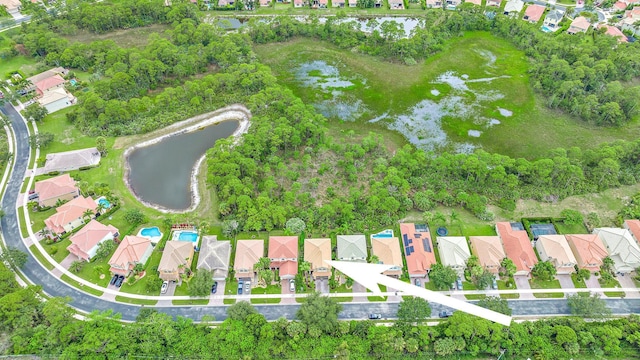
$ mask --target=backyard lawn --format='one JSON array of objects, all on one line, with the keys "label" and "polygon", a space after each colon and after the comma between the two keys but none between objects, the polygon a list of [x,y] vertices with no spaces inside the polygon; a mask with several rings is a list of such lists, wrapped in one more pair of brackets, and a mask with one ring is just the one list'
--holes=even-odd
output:
[{"label": "backyard lawn", "polygon": [[[560,282],[556,279],[548,281],[542,281],[535,279],[530,279],[529,282],[532,289],[560,289],[561,287]],[[565,293],[533,293],[534,297],[539,298],[563,298]]]},{"label": "backyard lawn", "polygon": [[554,224],[559,234],[588,234],[589,232],[587,228],[582,224],[566,224],[563,222],[556,222]]},{"label": "backyard lawn", "polygon": [[48,254],[59,263],[66,258],[69,254],[67,247],[72,244],[68,236],[64,240],[54,243],[50,244],[46,244],[44,239],[40,241],[43,247]]}]

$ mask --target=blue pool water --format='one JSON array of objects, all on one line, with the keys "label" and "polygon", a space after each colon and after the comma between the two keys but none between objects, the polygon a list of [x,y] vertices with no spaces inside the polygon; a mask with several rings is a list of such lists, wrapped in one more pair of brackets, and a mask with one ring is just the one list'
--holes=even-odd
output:
[{"label": "blue pool water", "polygon": [[546,26],[542,26],[542,28],[541,28],[543,32],[551,32],[552,30]]},{"label": "blue pool water", "polygon": [[145,228],[141,230],[140,235],[148,237],[157,237],[161,236],[161,232],[159,231],[158,227],[153,227],[149,228]]},{"label": "blue pool water", "polygon": [[198,238],[198,234],[194,232],[181,232],[179,235],[178,240],[181,241],[186,241],[197,242]]},{"label": "blue pool water", "polygon": [[374,238],[389,238],[393,237],[393,230],[389,229],[388,229],[376,234],[373,234],[372,237]]},{"label": "blue pool water", "polygon": [[111,206],[110,202],[105,198],[101,198],[100,200],[99,198],[99,204],[103,205],[106,208],[104,209],[109,209]]}]

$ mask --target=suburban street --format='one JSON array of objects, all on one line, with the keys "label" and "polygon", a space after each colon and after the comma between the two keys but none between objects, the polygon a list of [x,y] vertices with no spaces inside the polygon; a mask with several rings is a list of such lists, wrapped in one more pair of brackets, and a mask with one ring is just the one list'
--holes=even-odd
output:
[{"label": "suburban street", "polygon": [[[24,175],[28,165],[29,147],[27,126],[12,106],[5,106],[2,110],[10,119],[17,140],[14,157],[15,163],[1,204],[5,214],[0,222],[5,243],[9,246],[17,248],[29,254],[27,262],[22,271],[31,281],[42,286],[43,291],[50,296],[69,297],[71,305],[82,312],[88,313],[95,310],[104,311],[111,310],[122,315],[124,321],[133,321],[138,314],[141,306],[112,302],[80,291],[64,283],[40,265],[28,250],[23,241],[19,230],[16,204]],[[548,316],[569,314],[569,309],[564,299],[533,299],[529,300],[510,300],[509,304],[515,316]],[[398,302],[355,302],[344,304],[340,319],[365,319],[371,313],[380,313],[384,319],[393,319],[396,315]],[[214,316],[217,320],[225,320],[227,306],[166,306],[168,301],[158,303],[165,306],[154,306],[159,311],[164,312],[174,317],[181,316],[199,321],[204,315]],[[254,305],[257,309],[269,320],[275,320],[281,317],[294,320],[299,304]],[[604,299],[615,314],[640,313],[640,299],[630,299]],[[433,316],[437,318],[438,312],[448,308],[432,302]]]}]

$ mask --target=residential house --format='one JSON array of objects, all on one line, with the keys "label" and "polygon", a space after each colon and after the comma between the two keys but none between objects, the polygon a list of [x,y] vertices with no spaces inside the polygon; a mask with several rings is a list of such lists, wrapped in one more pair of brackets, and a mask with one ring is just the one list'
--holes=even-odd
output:
[{"label": "residential house", "polygon": [[567,31],[568,34],[574,34],[582,32],[582,33],[586,33],[590,26],[590,24],[588,20],[584,17],[580,16],[577,16],[572,22],[568,30]]},{"label": "residential house", "polygon": [[236,252],[234,264],[234,270],[236,279],[247,279],[245,278],[253,279],[255,275],[254,267],[258,260],[264,256],[264,240],[238,240],[236,244]]},{"label": "residential house", "polygon": [[621,1],[616,1],[612,6],[612,10],[617,12],[618,11],[622,11],[626,10],[627,6],[627,4]]},{"label": "residential house", "polygon": [[502,0],[487,0],[486,3],[487,8],[489,6],[500,7],[501,5]]},{"label": "residential house", "polygon": [[478,6],[481,6],[482,2],[482,0],[465,0],[464,2],[466,3],[470,3]]},{"label": "residential house", "polygon": [[77,197],[80,195],[79,189],[77,188],[75,180],[72,179],[69,174],[64,174],[62,175],[36,182],[34,191],[38,196],[38,204],[42,207],[52,207],[56,205],[58,201],[67,201]]},{"label": "residential house", "polygon": [[353,8],[356,7],[357,7],[357,0],[348,0],[349,7]]},{"label": "residential house", "polygon": [[501,266],[501,262],[506,256],[505,252],[500,239],[498,236],[472,236],[468,239],[470,240],[472,253],[477,256],[480,264],[489,271],[498,276]]},{"label": "residential house", "polygon": [[459,6],[462,1],[463,0],[446,0],[445,4],[445,8],[448,10],[454,10]]},{"label": "residential house", "polygon": [[543,21],[543,25],[550,29],[556,29],[563,18],[565,13],[561,11],[556,9],[553,9],[548,12],[544,20]]},{"label": "residential house", "polygon": [[298,236],[269,236],[269,243],[268,256],[271,262],[270,267],[273,269],[279,269],[279,277],[282,279],[293,279],[298,272]]},{"label": "residential house", "polygon": [[636,7],[626,11],[622,20],[622,30],[630,31],[636,35],[640,35],[640,26],[636,25],[640,19],[640,7]]},{"label": "residential house", "polygon": [[337,256],[338,260],[345,261],[350,261],[367,262],[367,247],[365,235],[337,235]]},{"label": "residential house", "polygon": [[401,223],[400,228],[404,249],[409,275],[411,277],[425,277],[432,267],[436,262],[435,254],[428,227],[422,224],[406,223]]},{"label": "residential house", "polygon": [[49,114],[68,107],[76,103],[76,99],[73,95],[69,93],[63,88],[58,88],[53,90],[45,92],[40,98],[39,96],[36,100],[40,106],[46,109]]},{"label": "residential house", "polygon": [[510,16],[518,16],[519,14],[522,10],[524,6],[524,2],[521,0],[508,0],[505,6],[504,10],[504,14]]},{"label": "residential house", "polygon": [[512,260],[516,267],[516,275],[528,275],[538,261],[527,233],[523,228],[521,223],[499,222],[496,225],[496,231],[501,240],[503,247],[508,258]]},{"label": "residential house", "polygon": [[391,10],[398,9],[404,9],[404,4],[403,0],[388,0],[389,6]]},{"label": "residential house", "polygon": [[429,8],[442,8],[443,5],[441,0],[426,0],[426,7]]},{"label": "residential house", "polygon": [[605,34],[613,37],[617,38],[618,42],[623,43],[624,43],[628,42],[626,34],[625,36],[622,31],[616,27],[611,25],[601,24],[603,25],[598,26],[598,29],[606,28]]},{"label": "residential house", "polygon": [[53,90],[58,89],[64,88],[65,81],[63,77],[57,74],[56,75],[49,77],[34,83],[36,93],[41,96],[45,93]]},{"label": "residential house", "polygon": [[56,214],[52,215],[44,221],[47,228],[54,234],[61,235],[83,225],[88,214],[91,213],[91,219],[95,216],[97,209],[97,205],[92,198],[88,197],[79,196],[64,204],[56,208]]},{"label": "residential house", "polygon": [[97,166],[101,159],[101,155],[97,148],[93,147],[91,148],[81,149],[64,152],[47,154],[45,164],[43,168],[43,173],[59,172],[70,171],[88,167]]},{"label": "residential house", "polygon": [[332,259],[331,239],[327,238],[316,238],[312,239],[304,239],[304,260],[310,263],[312,275],[314,279],[331,277],[331,266],[325,262]]},{"label": "residential house", "polygon": [[631,219],[629,220],[625,220],[623,224],[623,228],[629,230],[629,231],[634,239],[634,240],[640,244],[640,220],[635,219]]},{"label": "residential house", "polygon": [[159,277],[165,281],[179,281],[181,275],[190,270],[191,265],[194,255],[194,249],[193,244],[189,241],[167,241],[158,267]]},{"label": "residential house", "polygon": [[214,236],[203,236],[202,239],[197,265],[197,269],[202,269],[214,272],[213,273],[213,280],[218,281],[223,281],[227,278],[231,251],[231,245],[230,241],[218,241],[217,236],[213,235]]},{"label": "residential house", "polygon": [[[31,85],[25,89],[28,91],[36,91],[36,84],[40,83],[45,80],[50,78],[57,77],[63,77],[68,74],[68,70],[61,67],[56,67],[38,74],[31,77],[27,78],[27,80]],[[45,85],[40,85],[43,86]]]},{"label": "residential house", "polygon": [[218,0],[218,7],[222,7],[233,6],[235,2],[234,0]]},{"label": "residential house", "polygon": [[117,239],[119,235],[118,229],[111,225],[105,225],[95,220],[92,220],[85,226],[70,238],[71,244],[66,248],[70,253],[75,255],[80,259],[88,261],[95,256],[100,244],[106,241]]},{"label": "residential house", "polygon": [[6,8],[7,12],[12,13],[19,12],[20,8],[21,8],[21,4],[20,0],[0,0],[0,7],[4,6]]},{"label": "residential house", "polygon": [[110,266],[110,271],[114,274],[128,276],[138,264],[142,264],[143,267],[151,255],[154,247],[151,241],[147,238],[135,236],[126,236],[118,246],[108,263]]},{"label": "residential house", "polygon": [[377,256],[379,263],[387,265],[394,265],[390,268],[382,273],[389,276],[399,277],[402,275],[403,263],[398,238],[394,237],[387,238],[377,237],[371,237],[372,253],[373,255]]},{"label": "residential house", "polygon": [[441,262],[444,266],[450,266],[462,277],[464,274],[464,270],[466,266],[467,259],[471,256],[470,250],[465,237],[459,236],[448,236],[444,237],[437,237],[437,244],[440,256]]},{"label": "residential house", "polygon": [[570,274],[575,272],[575,265],[577,265],[577,261],[564,235],[541,235],[536,242],[536,248],[542,261],[550,261],[554,266],[556,268],[557,274]]},{"label": "residential house", "polygon": [[598,272],[603,262],[603,259],[608,256],[608,253],[605,246],[600,238],[595,234],[574,234],[570,235],[565,235],[568,243],[576,259],[578,267],[581,269],[586,269],[592,272]]},{"label": "residential house", "polygon": [[523,19],[524,20],[532,23],[536,23],[540,20],[546,9],[543,5],[532,4],[527,7],[524,14]]},{"label": "residential house", "polygon": [[259,3],[260,7],[269,7],[271,4],[271,0],[260,0]]},{"label": "residential house", "polygon": [[318,8],[326,9],[328,6],[328,0],[318,0]]},{"label": "residential house", "polygon": [[305,0],[294,0],[293,3],[295,8],[301,8],[305,6]]},{"label": "residential house", "polygon": [[640,266],[640,248],[637,241],[633,237],[630,231],[626,229],[616,228],[597,228],[592,232],[599,236],[606,248],[610,258],[614,261],[614,268],[617,273],[629,273]]}]

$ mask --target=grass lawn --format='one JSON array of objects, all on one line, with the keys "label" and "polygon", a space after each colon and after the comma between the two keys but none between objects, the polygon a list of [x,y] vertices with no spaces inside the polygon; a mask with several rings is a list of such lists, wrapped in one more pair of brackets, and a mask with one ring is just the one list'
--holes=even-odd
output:
[{"label": "grass lawn", "polygon": [[174,305],[208,305],[209,301],[209,299],[190,299],[188,300],[173,300],[172,303]]},{"label": "grass lawn", "polygon": [[[560,289],[561,287],[560,282],[556,279],[548,281],[540,281],[532,278],[529,282],[532,289]],[[534,297],[539,298],[563,298],[565,293],[533,293]]]},{"label": "grass lawn", "polygon": [[[372,302],[382,302],[387,301],[387,296],[367,296],[368,300]],[[386,292],[387,290],[386,286],[383,285],[379,285],[381,292]],[[371,292],[371,291],[367,289],[367,292]]]},{"label": "grass lawn", "polygon": [[64,239],[64,240],[48,245],[42,239],[41,243],[43,247],[51,256],[54,259],[59,263],[63,261],[70,253],[67,249],[68,246],[72,244],[69,238]]},{"label": "grass lawn", "polygon": [[20,230],[22,237],[25,238],[28,236],[28,233],[26,225],[26,221],[22,209],[18,209],[18,218]]},{"label": "grass lawn", "polygon": [[578,280],[577,275],[575,274],[571,274],[571,278],[575,288],[587,288],[586,284],[585,284],[584,280]]},{"label": "grass lawn", "polygon": [[76,281],[65,275],[62,275],[61,279],[65,282],[85,292],[92,294],[96,296],[102,296],[104,292],[93,289],[94,288],[86,287]]},{"label": "grass lawn", "polygon": [[[42,121],[37,123],[39,132],[46,132],[54,134],[54,141],[45,148],[41,150],[40,156],[45,158],[46,154],[60,152],[82,149],[96,146],[96,142],[95,138],[87,136],[81,133],[77,128],[67,121],[66,114],[76,109],[73,107],[69,107],[48,115]],[[114,138],[106,138],[108,148],[112,147],[114,142]]]},{"label": "grass lawn", "polygon": [[137,281],[132,285],[130,285],[125,281],[122,286],[120,291],[128,293],[144,295],[156,296],[160,294],[160,290],[159,288],[155,291],[147,291],[147,284],[151,278],[158,277],[157,272],[154,268],[158,266],[162,255],[162,252],[154,250],[151,255],[146,265],[145,271],[147,272],[145,276]]},{"label": "grass lawn", "polygon": [[30,249],[34,256],[35,257],[49,270],[53,270],[55,265],[51,264],[48,260],[46,260],[42,254],[35,245],[30,245]]},{"label": "grass lawn", "polygon": [[[501,280],[497,280],[498,288],[500,290],[508,290],[515,289],[512,287],[507,287],[506,282],[507,281]],[[515,293],[513,294],[500,294],[500,297],[504,299],[517,299],[520,297],[519,294]]]},{"label": "grass lawn", "polygon": [[[237,279],[233,278],[232,280],[227,280],[225,284],[225,291],[224,295],[237,295],[238,283]],[[226,298],[223,300],[224,304],[235,304],[237,300],[233,299],[228,299]]]},{"label": "grass lawn", "polygon": [[132,304],[148,306],[153,306],[157,304],[157,300],[136,299],[129,298],[124,296],[116,296],[115,300],[119,302]]},{"label": "grass lawn", "polygon": [[556,222],[554,224],[558,230],[559,234],[588,234],[589,232],[587,228],[582,224],[574,224],[570,225],[566,224],[563,222]]},{"label": "grass lawn", "polygon": [[[388,130],[383,121],[372,124],[367,121],[388,112],[389,117],[412,113],[412,109],[423,100],[438,101],[453,90],[449,85],[433,83],[441,75],[451,70],[459,75],[466,74],[472,79],[505,76],[491,81],[468,84],[471,89],[463,94],[469,100],[474,97],[473,91],[498,91],[505,97],[492,101],[484,102],[477,110],[477,117],[499,119],[500,124],[490,127],[479,127],[475,122],[454,116],[442,118],[442,130],[453,143],[469,143],[489,151],[516,157],[537,158],[561,144],[566,148],[573,146],[593,147],[603,142],[620,139],[635,140],[640,134],[640,122],[619,128],[605,128],[592,126],[563,114],[545,108],[530,86],[527,72],[529,65],[525,55],[506,41],[485,32],[471,32],[460,38],[454,38],[446,44],[443,51],[415,67],[385,62],[375,57],[358,54],[315,39],[300,38],[284,43],[276,43],[254,46],[255,50],[262,62],[270,66],[280,82],[290,88],[308,104],[320,103],[332,97],[331,88],[325,91],[318,88],[311,89],[296,78],[295,72],[299,65],[320,59],[337,68],[341,80],[349,80],[354,85],[341,89],[340,101],[348,104],[362,101],[363,107],[354,122],[344,122],[337,118],[331,119],[330,127],[337,130],[346,127],[364,132],[373,131],[381,133],[386,137],[398,133]],[[468,130],[481,130],[484,134],[477,138],[469,137]],[[511,117],[501,116],[497,108],[503,108],[514,112]],[[491,66],[484,55],[489,52],[498,58]],[[434,88],[440,92],[439,96],[430,95]]]},{"label": "grass lawn", "polygon": [[[617,288],[621,287],[620,283],[615,278],[607,282],[602,281],[602,279],[599,279],[600,284],[602,288]],[[605,296],[610,297],[624,297],[625,293],[621,291],[617,292],[604,292]]]},{"label": "grass lawn", "polygon": [[[37,233],[45,227],[44,219],[45,220],[52,215],[56,213],[55,207],[44,211],[35,211],[29,210],[29,216],[31,221],[33,233]],[[22,210],[19,211],[22,212]]]},{"label": "grass lawn", "polygon": [[[351,294],[352,293],[352,289],[348,289],[345,284],[341,285],[335,289],[330,289],[330,293],[347,293]],[[352,296],[345,296],[343,297],[334,297],[335,300],[339,302],[349,302],[353,300]]]},{"label": "grass lawn", "polygon": [[[255,287],[251,289],[251,294],[281,294],[281,286],[275,285],[270,285],[264,288],[262,287]],[[281,298],[269,298],[265,299],[251,299],[251,304],[267,304],[280,303]]]},{"label": "grass lawn", "polygon": [[22,71],[27,77],[31,76],[37,73],[37,66],[38,62],[33,58],[24,56],[20,55],[22,56],[17,56],[0,61],[0,76],[3,80],[6,79],[5,75],[10,72],[18,70]]},{"label": "grass lawn", "polygon": [[[466,294],[464,295],[467,300],[478,300],[486,298],[486,295],[482,294]],[[477,288],[473,283],[465,281],[463,281],[463,290],[477,290]]]},{"label": "grass lawn", "polygon": [[111,279],[110,268],[109,264],[107,263],[111,256],[109,256],[99,260],[85,263],[80,272],[76,274],[78,276],[92,283],[103,287],[107,287]]},{"label": "grass lawn", "polygon": [[144,47],[148,42],[149,35],[155,33],[163,34],[165,30],[171,28],[167,25],[161,24],[155,24],[150,26],[121,30],[111,31],[104,34],[97,34],[84,30],[80,30],[74,35],[62,36],[72,42],[80,42],[88,44],[94,41],[111,40],[115,41],[119,46],[124,48],[139,47]]}]

